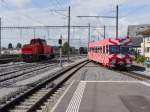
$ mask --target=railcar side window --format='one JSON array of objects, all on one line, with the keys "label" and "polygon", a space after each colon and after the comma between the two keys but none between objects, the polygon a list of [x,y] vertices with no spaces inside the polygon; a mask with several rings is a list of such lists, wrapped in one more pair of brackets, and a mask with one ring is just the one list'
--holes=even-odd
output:
[{"label": "railcar side window", "polygon": [[92,49],[92,52],[94,52],[94,46]]},{"label": "railcar side window", "polygon": [[95,53],[97,53],[97,47],[95,47]]},{"label": "railcar side window", "polygon": [[101,53],[101,47],[99,45],[99,53]]},{"label": "railcar side window", "polygon": [[106,49],[106,53],[109,53],[109,46],[107,44]]},{"label": "railcar side window", "polygon": [[90,48],[89,51],[92,52],[92,48]]},{"label": "railcar side window", "polygon": [[103,46],[103,53],[105,53],[105,46]]},{"label": "railcar side window", "polygon": [[102,53],[102,47],[100,47],[100,53]]}]

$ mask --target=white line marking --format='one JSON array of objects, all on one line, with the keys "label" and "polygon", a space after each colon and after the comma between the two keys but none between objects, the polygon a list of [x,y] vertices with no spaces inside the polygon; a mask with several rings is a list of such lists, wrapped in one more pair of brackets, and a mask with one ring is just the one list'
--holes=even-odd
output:
[{"label": "white line marking", "polygon": [[143,81],[113,81],[109,80],[111,81],[80,81],[83,82],[100,82],[104,83],[106,82],[115,83],[113,82],[120,83],[139,83]]},{"label": "white line marking", "polygon": [[142,81],[140,83],[146,86],[150,86],[150,83],[149,83]]},{"label": "white line marking", "polygon": [[63,94],[58,100],[56,104],[55,104],[51,110],[51,112],[54,112],[56,109],[58,105],[62,100],[63,98],[71,87],[75,81],[74,79],[68,87]]},{"label": "white line marking", "polygon": [[83,82],[95,82],[108,83],[138,83],[146,86],[150,86],[150,83],[143,81],[80,81]]},{"label": "white line marking", "polygon": [[71,100],[67,108],[66,112],[78,112],[82,98],[86,85],[86,82],[80,82]]}]

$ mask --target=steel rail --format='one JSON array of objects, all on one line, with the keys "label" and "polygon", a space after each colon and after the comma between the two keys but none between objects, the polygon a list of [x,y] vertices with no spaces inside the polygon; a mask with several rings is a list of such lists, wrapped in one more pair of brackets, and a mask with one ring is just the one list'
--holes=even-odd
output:
[{"label": "steel rail", "polygon": [[71,66],[69,66],[61,70],[56,72],[57,73],[52,73],[54,74],[50,76],[52,77],[47,78],[41,82],[42,83],[36,85],[35,87],[31,88],[23,93],[19,95],[11,101],[9,101],[5,104],[0,107],[0,112],[8,112],[23,101],[44,87],[48,84],[52,83],[53,82],[59,78],[65,75],[66,72],[67,74],[70,70],[74,69],[76,69],[70,72],[72,73],[70,73],[61,80],[60,79],[59,83],[49,90],[49,92],[47,93],[41,98],[33,105],[28,109],[27,108],[27,112],[32,112],[39,108],[40,105],[43,104],[44,101],[49,97],[64,83],[75,73],[85,65],[89,62],[86,60],[83,61],[78,63]]},{"label": "steel rail", "polygon": [[[143,70],[145,69],[138,66],[133,65],[132,68],[131,68],[127,70],[122,71],[120,70],[114,69],[110,69],[109,70],[122,74],[133,78],[139,80],[143,81],[144,80],[150,79],[150,76],[138,73],[136,73],[132,70],[140,70],[138,69]],[[101,65],[100,66],[106,69],[109,69],[105,67]]]},{"label": "steel rail", "polygon": [[[8,80],[16,78],[20,76],[22,76],[26,74],[34,72],[42,69],[50,67],[55,65],[57,64],[48,64],[50,65],[42,66],[37,67],[39,66],[35,66],[33,70],[26,71],[22,73],[16,75],[10,76],[12,77],[7,77],[3,79],[0,79],[0,83],[5,82],[3,81],[8,81]],[[24,69],[22,70],[25,70],[30,69],[28,68]],[[6,75],[5,73],[6,77],[7,75],[11,75],[12,74],[8,74]],[[21,70],[17,71],[19,72],[23,71]],[[15,71],[15,73],[16,73],[16,72]]]}]

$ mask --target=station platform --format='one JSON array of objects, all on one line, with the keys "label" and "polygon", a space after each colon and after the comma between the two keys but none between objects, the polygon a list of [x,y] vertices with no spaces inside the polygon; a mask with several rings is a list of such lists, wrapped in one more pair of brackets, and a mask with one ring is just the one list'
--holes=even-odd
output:
[{"label": "station platform", "polygon": [[80,81],[79,83],[75,82],[70,86],[68,90],[66,90],[62,96],[52,110],[52,112],[150,112],[150,84],[146,82],[140,81]]}]

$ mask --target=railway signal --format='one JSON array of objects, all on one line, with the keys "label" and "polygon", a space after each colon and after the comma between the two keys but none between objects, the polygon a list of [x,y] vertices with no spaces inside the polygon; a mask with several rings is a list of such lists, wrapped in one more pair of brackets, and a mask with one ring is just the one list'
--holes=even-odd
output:
[{"label": "railway signal", "polygon": [[60,60],[59,58],[60,62],[60,67],[62,67],[62,35],[61,35],[59,40],[58,41],[60,48],[59,46],[60,50]]}]

